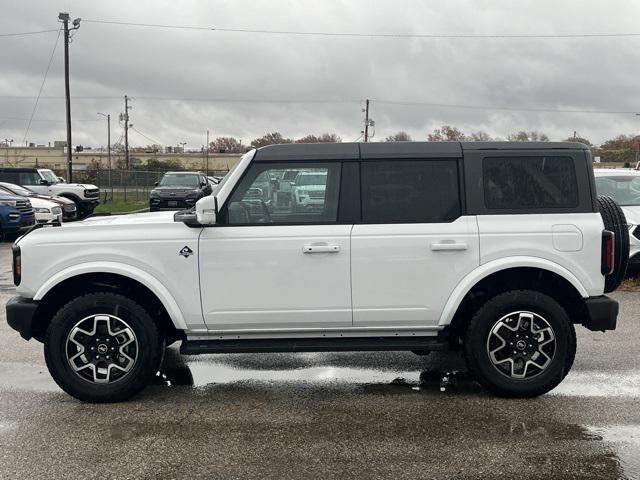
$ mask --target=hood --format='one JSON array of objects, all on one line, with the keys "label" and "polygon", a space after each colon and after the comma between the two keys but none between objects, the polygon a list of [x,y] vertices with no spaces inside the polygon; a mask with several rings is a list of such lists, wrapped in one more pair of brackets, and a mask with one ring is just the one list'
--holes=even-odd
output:
[{"label": "hood", "polygon": [[25,197],[23,198],[28,198],[31,203],[32,207],[37,208],[46,208],[50,209],[54,207],[59,207],[59,204],[55,202],[38,197],[31,196],[29,197]]},{"label": "hood", "polygon": [[173,223],[175,211],[163,211],[161,212],[148,212],[133,214],[102,216],[91,217],[81,221],[67,224],[64,228],[82,228],[94,226],[117,225],[122,225],[133,224],[137,225],[144,224]]},{"label": "hood", "polygon": [[66,205],[71,204],[75,204],[76,203],[67,198],[59,196],[55,196],[40,194],[36,194],[27,198],[38,198],[51,201],[60,204],[64,204]]},{"label": "hood", "polygon": [[72,187],[86,189],[84,190],[91,189],[98,189],[98,187],[94,185],[90,184],[69,183],[59,183],[55,184],[58,185],[68,187]]},{"label": "hood", "polygon": [[183,186],[174,185],[172,186],[158,186],[153,189],[160,192],[169,191],[175,191],[192,192],[197,192],[201,191],[197,187]]}]

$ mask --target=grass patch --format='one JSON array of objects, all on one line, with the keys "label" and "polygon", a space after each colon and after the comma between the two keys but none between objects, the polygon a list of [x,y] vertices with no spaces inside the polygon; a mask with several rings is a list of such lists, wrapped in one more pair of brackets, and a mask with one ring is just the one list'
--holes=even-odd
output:
[{"label": "grass patch", "polygon": [[148,207],[148,201],[113,201],[115,202],[101,203],[95,208],[94,213],[102,213],[125,212],[129,212],[143,209]]}]

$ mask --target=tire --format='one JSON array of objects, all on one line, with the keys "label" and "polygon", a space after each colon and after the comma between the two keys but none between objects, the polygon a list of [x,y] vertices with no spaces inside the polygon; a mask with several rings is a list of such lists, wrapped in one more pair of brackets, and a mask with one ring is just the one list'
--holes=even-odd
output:
[{"label": "tire", "polygon": [[[143,307],[129,298],[119,294],[98,292],[83,295],[69,302],[56,313],[49,326],[44,341],[44,353],[47,366],[55,382],[66,392],[81,401],[95,403],[106,403],[123,401],[140,392],[151,380],[159,368],[164,350],[164,342],[154,321]],[[99,369],[88,364],[98,362]],[[101,351],[100,361],[95,358]],[[84,335],[93,331],[96,335]]]},{"label": "tire", "polygon": [[598,197],[598,206],[606,229],[614,233],[614,267],[613,272],[605,277],[605,284],[604,293],[613,292],[620,284],[624,280],[626,273],[629,260],[629,233],[625,216],[619,205],[610,197],[602,195]]},{"label": "tire", "polygon": [[[495,296],[482,305],[471,320],[465,335],[465,357],[469,370],[487,390],[498,396],[510,398],[527,398],[539,396],[550,391],[560,383],[569,371],[574,361],[576,349],[576,338],[574,326],[562,306],[549,296],[533,290],[513,290]],[[532,331],[535,324],[537,334],[546,323],[555,337],[555,342],[548,342],[551,334],[545,329],[542,339],[536,339]],[[537,368],[531,364],[519,370],[513,367],[534,359],[538,364],[542,364],[545,368]],[[513,327],[526,325],[528,319],[530,323],[532,317],[534,321],[528,330],[513,332],[507,326]],[[508,355],[516,359],[511,363],[501,357],[506,351]],[[502,344],[495,333],[504,339],[504,348],[495,351]],[[491,357],[492,350],[499,364],[495,365]],[[524,350],[519,351],[521,341],[525,341]],[[517,375],[526,374],[521,378],[513,378],[513,373]],[[544,354],[540,353],[536,356],[534,350],[542,350]],[[510,354],[518,351],[516,356]]]}]

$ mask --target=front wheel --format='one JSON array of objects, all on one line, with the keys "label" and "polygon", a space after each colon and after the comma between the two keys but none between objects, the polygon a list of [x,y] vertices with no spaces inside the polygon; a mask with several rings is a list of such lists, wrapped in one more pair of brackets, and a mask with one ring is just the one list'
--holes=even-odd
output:
[{"label": "front wheel", "polygon": [[56,383],[66,392],[82,401],[101,403],[123,401],[136,394],[148,384],[158,369],[164,348],[164,343],[153,320],[142,306],[123,295],[99,292],[84,295],[69,302],[56,313],[47,331],[44,346],[45,359],[49,370]]},{"label": "front wheel", "polygon": [[576,339],[574,326],[562,306],[549,296],[533,290],[514,290],[496,296],[486,302],[477,312],[469,324],[465,337],[465,352],[468,368],[485,388],[496,395],[504,397],[523,398],[539,396],[555,388],[567,374],[574,360],[576,348]]}]

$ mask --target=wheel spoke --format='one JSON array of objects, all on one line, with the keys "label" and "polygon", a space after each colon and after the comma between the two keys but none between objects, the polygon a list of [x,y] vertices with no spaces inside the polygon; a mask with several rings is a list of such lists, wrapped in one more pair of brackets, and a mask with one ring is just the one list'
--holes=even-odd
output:
[{"label": "wheel spoke", "polygon": [[138,345],[135,333],[131,327],[122,319],[109,314],[97,314],[82,319],[72,328],[67,338],[66,349],[68,363],[76,374],[88,381],[101,384],[114,382],[124,377],[134,366],[138,356]]},{"label": "wheel spoke", "polygon": [[552,327],[543,317],[535,313],[527,311],[516,311],[504,316],[497,321],[490,331],[487,341],[487,352],[493,366],[502,374],[514,379],[527,379],[538,375],[544,371],[552,361],[556,351],[556,337]]}]

